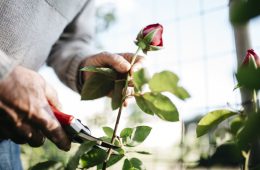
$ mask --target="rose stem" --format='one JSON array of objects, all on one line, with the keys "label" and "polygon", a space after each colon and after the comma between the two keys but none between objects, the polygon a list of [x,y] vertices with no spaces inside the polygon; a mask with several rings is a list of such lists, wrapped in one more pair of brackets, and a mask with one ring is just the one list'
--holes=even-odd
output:
[{"label": "rose stem", "polygon": [[[122,94],[123,94],[120,106],[117,117],[114,129],[113,134],[111,141],[112,144],[114,144],[119,123],[120,120],[123,107],[123,104],[126,98],[127,87],[130,79],[131,78],[130,71],[132,69],[130,69],[127,75],[127,77],[123,90]],[[102,170],[106,170],[107,164],[108,161],[111,155],[112,151],[112,150],[110,147],[107,152],[107,157],[104,163],[103,164]],[[132,67],[137,57],[138,53],[141,49],[139,46],[136,52],[132,58],[131,61],[131,67]]]}]

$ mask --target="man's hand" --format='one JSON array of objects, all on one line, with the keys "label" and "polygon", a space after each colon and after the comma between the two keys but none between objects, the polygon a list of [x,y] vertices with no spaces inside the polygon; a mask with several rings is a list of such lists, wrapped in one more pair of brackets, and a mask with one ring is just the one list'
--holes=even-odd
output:
[{"label": "man's hand", "polygon": [[10,139],[19,144],[27,143],[32,146],[36,147],[42,145],[44,142],[45,136],[57,145],[57,147],[61,149],[66,151],[70,149],[70,141],[67,137],[65,133],[59,123],[54,116],[49,106],[48,101],[55,106],[59,108],[59,104],[56,93],[44,80],[40,75],[35,72],[20,66],[17,66],[7,77],[0,82],[0,139]]},{"label": "man's hand", "polygon": [[[87,66],[108,66],[113,68],[120,73],[125,73],[129,71],[130,69],[130,73],[131,75],[136,71],[142,68],[144,57],[140,56],[137,57],[132,67],[131,68],[130,62],[131,64],[131,60],[134,54],[130,53],[126,53],[114,54],[106,52],[103,52],[89,57],[85,59],[81,65],[82,67]],[[93,75],[89,72],[83,72],[83,77],[84,81],[87,81],[89,77],[89,76]],[[127,89],[128,93],[131,93],[132,89],[130,88]],[[128,103],[126,102],[123,104],[125,105]]]}]

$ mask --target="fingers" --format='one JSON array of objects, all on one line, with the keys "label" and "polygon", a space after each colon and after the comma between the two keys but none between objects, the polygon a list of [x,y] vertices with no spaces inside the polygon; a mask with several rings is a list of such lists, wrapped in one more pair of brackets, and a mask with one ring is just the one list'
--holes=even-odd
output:
[{"label": "fingers", "polygon": [[22,124],[21,127],[20,127],[13,129],[13,132],[17,134],[19,134],[20,139],[24,139],[24,143],[28,143],[30,146],[34,147],[38,147],[42,145],[43,145],[44,141],[45,141],[45,137],[42,133],[41,131],[25,122],[25,123]]},{"label": "fingers", "polygon": [[32,146],[34,147],[38,147],[42,145],[44,142],[45,137],[43,135],[40,131],[36,130],[36,128],[29,125],[30,124],[24,123],[23,123],[18,126],[9,121],[8,120],[8,119],[1,118],[0,121],[1,127],[0,125],[0,130],[1,138],[4,139],[10,139],[16,143],[18,144],[22,144],[27,143]]},{"label": "fingers", "polygon": [[41,131],[37,130],[36,129],[36,128],[24,123],[21,127],[10,126],[9,128],[8,125],[7,125],[9,133],[9,138],[13,141],[18,144],[23,144],[27,143],[31,146],[34,147],[38,147],[44,144],[45,138]]},{"label": "fingers", "polygon": [[[132,76],[133,74],[133,73],[139,70],[143,67],[143,64],[145,60],[146,59],[142,56],[140,56],[138,55],[135,61],[135,62],[131,68],[130,73]],[[133,58],[134,54],[132,53],[120,53],[120,55],[124,57],[127,61],[131,62],[131,61]]]},{"label": "fingers", "polygon": [[[105,67],[106,66],[110,66],[120,73],[125,73],[129,71],[130,69],[130,73],[132,76],[134,72],[142,68],[143,66],[144,61],[144,57],[140,56],[137,56],[135,62],[131,68],[131,64],[130,64],[133,58],[134,54],[132,53],[126,53],[114,54],[106,52],[102,52],[87,58],[85,60],[81,65],[84,66],[101,66]],[[85,81],[91,74],[87,72],[84,72]]]},{"label": "fingers", "polygon": [[43,144],[45,138],[44,136],[48,137],[52,142],[56,144],[58,148],[67,151],[70,149],[70,141],[63,130],[59,123],[55,118],[46,100],[46,104],[44,108],[38,108],[38,106],[31,107],[28,114],[31,117],[19,117],[25,113],[19,113],[23,111],[17,110],[12,109],[0,102],[1,110],[0,123],[1,127],[0,131],[5,132],[3,137],[12,139],[13,141],[19,144],[28,143],[29,145],[37,147]]},{"label": "fingers", "polygon": [[17,66],[9,75],[8,77],[0,82],[0,122],[0,138],[10,138],[14,141],[18,143],[28,143],[32,146],[37,146],[41,145],[44,141],[44,136],[49,138],[61,149],[65,150],[69,150],[70,146],[70,142],[58,121],[56,119],[51,110],[49,106],[48,101],[55,106],[59,108],[59,103],[56,92],[53,88],[46,84],[43,78],[35,72],[21,66]]},{"label": "fingers", "polygon": [[49,105],[47,105],[43,108],[42,108],[39,110],[37,115],[33,114],[36,115],[32,118],[35,123],[39,126],[44,135],[48,138],[54,143],[55,143],[57,147],[63,150],[67,151],[69,150],[71,146],[71,142],[68,138],[66,134],[63,129],[59,123],[53,115],[53,114]]},{"label": "fingers", "polygon": [[59,101],[57,93],[53,87],[46,83],[45,88],[45,95],[48,101],[54,106],[59,109],[61,109],[61,105]]},{"label": "fingers", "polygon": [[88,58],[85,63],[85,65],[102,66],[110,66],[114,68],[116,70],[121,73],[124,73],[130,70],[131,66],[129,62],[123,57],[117,54],[114,54],[106,52],[101,52],[103,53],[100,53]]}]

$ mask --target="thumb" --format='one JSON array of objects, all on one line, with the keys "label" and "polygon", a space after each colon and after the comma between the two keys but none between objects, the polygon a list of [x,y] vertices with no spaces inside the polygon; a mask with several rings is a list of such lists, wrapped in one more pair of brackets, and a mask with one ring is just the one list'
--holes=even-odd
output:
[{"label": "thumb", "polygon": [[45,95],[48,101],[55,107],[60,110],[61,110],[61,104],[58,99],[58,96],[56,91],[53,87],[48,84],[46,84],[45,91]]},{"label": "thumb", "polygon": [[89,66],[87,65],[100,66],[106,66],[108,65],[112,67],[116,70],[121,73],[125,73],[130,70],[131,66],[129,62],[129,61],[126,60],[122,55],[109,53],[107,52],[101,52],[86,59],[84,65]]}]

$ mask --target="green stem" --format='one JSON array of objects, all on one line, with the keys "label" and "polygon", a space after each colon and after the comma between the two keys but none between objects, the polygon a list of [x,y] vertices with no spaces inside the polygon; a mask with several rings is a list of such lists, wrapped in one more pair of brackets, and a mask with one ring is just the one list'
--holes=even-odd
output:
[{"label": "green stem", "polygon": [[259,112],[258,111],[258,107],[257,94],[256,90],[254,90],[253,93],[253,105],[255,113]]},{"label": "green stem", "polygon": [[[126,98],[126,96],[125,98],[127,90],[128,84],[129,82],[131,77],[130,72],[131,69],[130,69],[127,75],[126,81],[124,86],[122,94],[123,94],[120,106],[117,117],[114,129],[113,134],[111,141],[112,144],[114,144],[115,140],[118,127],[121,116],[122,111],[123,107],[123,104]],[[104,163],[103,164],[102,170],[106,170],[107,164],[108,161],[111,155],[112,151],[112,150],[110,147],[107,152],[107,157]],[[131,68],[135,62],[136,58],[137,58],[138,54],[141,49],[139,46],[136,52],[132,58],[131,63]]]},{"label": "green stem", "polygon": [[[242,169],[247,170],[249,170],[249,162],[251,158],[252,160],[251,156],[252,157],[258,156],[255,153],[255,152],[250,153],[252,152],[250,151],[258,148],[251,147],[251,150],[248,151],[248,153],[244,154],[245,159],[244,168]],[[257,95],[257,91],[255,90],[253,90],[252,103],[252,108],[251,110],[255,113],[259,112],[258,111],[258,104]],[[254,144],[251,145],[254,146]],[[251,155],[252,154],[254,155]]]}]

